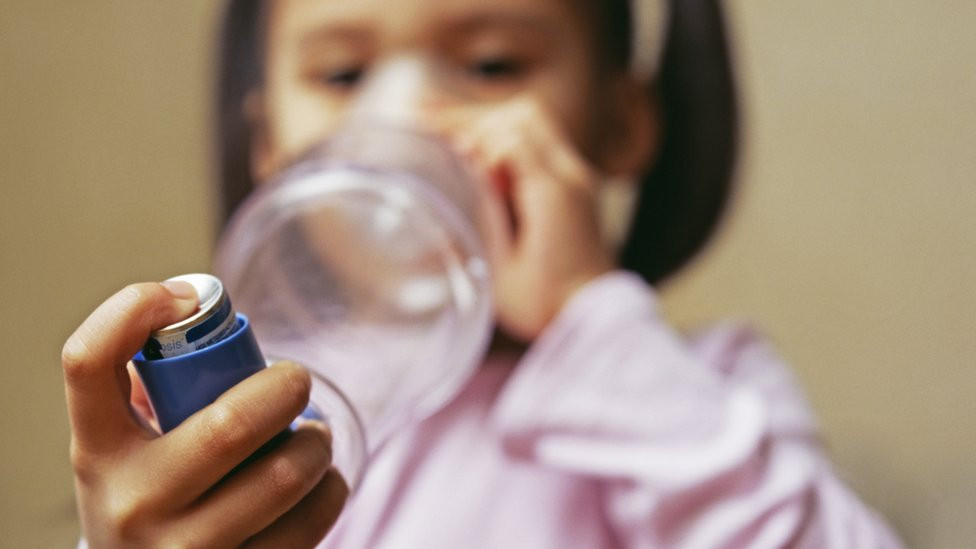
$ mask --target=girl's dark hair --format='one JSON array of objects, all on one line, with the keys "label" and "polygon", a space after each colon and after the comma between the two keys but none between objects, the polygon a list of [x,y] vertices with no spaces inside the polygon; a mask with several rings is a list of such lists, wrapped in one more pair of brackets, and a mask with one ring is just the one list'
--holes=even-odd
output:
[{"label": "girl's dark hair", "polygon": [[[722,13],[717,0],[670,0],[668,30],[656,84],[664,125],[658,162],[643,179],[632,226],[621,253],[621,266],[641,274],[650,284],[659,282],[682,267],[702,248],[716,228],[731,192],[737,133],[737,117],[734,85]],[[263,71],[262,0],[229,0],[224,20],[219,63],[217,148],[219,155],[219,177],[222,220],[226,220],[254,186],[251,171],[251,126],[245,114],[248,94],[262,85]],[[629,41],[630,14],[626,0],[599,3],[609,7],[600,15],[597,36],[607,47],[606,56],[625,67]]]}]

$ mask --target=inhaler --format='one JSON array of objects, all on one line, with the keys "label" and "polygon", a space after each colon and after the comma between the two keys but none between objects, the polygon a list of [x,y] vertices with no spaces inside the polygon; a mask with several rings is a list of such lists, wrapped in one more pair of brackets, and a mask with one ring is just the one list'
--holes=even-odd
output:
[{"label": "inhaler", "polygon": [[398,59],[375,71],[342,127],[252,194],[233,216],[217,247],[215,269],[238,311],[246,315],[260,348],[269,360],[292,360],[313,373],[310,414],[323,418],[333,431],[333,461],[353,491],[359,483],[370,455],[397,430],[435,413],[463,387],[483,358],[493,327],[490,274],[477,221],[477,195],[473,176],[441,140],[417,128],[415,107],[431,75],[426,64],[419,59]]}]

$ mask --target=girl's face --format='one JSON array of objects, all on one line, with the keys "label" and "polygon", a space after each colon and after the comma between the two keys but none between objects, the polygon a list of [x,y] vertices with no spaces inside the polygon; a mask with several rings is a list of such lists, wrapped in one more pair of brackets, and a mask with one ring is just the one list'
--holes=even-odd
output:
[{"label": "girl's face", "polygon": [[490,116],[492,109],[515,97],[536,101],[581,154],[601,169],[601,147],[607,142],[608,120],[629,116],[599,107],[623,103],[612,96],[610,78],[597,70],[593,34],[574,0],[335,0],[272,0],[267,14],[266,71],[265,88],[251,103],[252,116],[258,129],[254,150],[255,176],[260,182],[316,142],[338,129],[342,116],[358,96],[371,73],[384,62],[402,55],[417,55],[435,69],[438,77],[424,79],[423,104],[442,112],[469,117]]}]

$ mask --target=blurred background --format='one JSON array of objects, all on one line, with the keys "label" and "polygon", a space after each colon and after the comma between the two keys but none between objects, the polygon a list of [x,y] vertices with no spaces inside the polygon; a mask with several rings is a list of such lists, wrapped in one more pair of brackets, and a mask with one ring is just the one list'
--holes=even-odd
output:
[{"label": "blurred background", "polygon": [[[970,547],[976,530],[976,278],[976,33],[976,3],[958,0],[825,1],[755,0],[727,4],[745,113],[736,207],[709,251],[663,291],[667,313],[679,327],[690,329],[730,316],[757,324],[795,367],[822,422],[825,437],[840,474],[916,548]],[[7,355],[0,369],[0,547],[71,547],[79,536],[67,455],[68,433],[59,360],[61,343],[97,304],[125,283],[208,269],[214,225],[209,127],[214,33],[220,2],[0,0],[0,346]]]}]

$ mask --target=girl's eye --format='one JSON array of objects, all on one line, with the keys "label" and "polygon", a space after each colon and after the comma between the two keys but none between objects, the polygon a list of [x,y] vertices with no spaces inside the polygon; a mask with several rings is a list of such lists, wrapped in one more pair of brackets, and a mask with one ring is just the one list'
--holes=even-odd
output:
[{"label": "girl's eye", "polygon": [[467,71],[473,76],[481,79],[490,80],[496,80],[513,79],[522,75],[524,71],[524,66],[520,61],[513,58],[503,57],[491,57],[476,60],[469,65]]},{"label": "girl's eye", "polygon": [[357,85],[361,80],[365,73],[365,69],[358,67],[340,69],[326,72],[319,77],[320,82],[327,87],[344,90],[351,89]]}]

